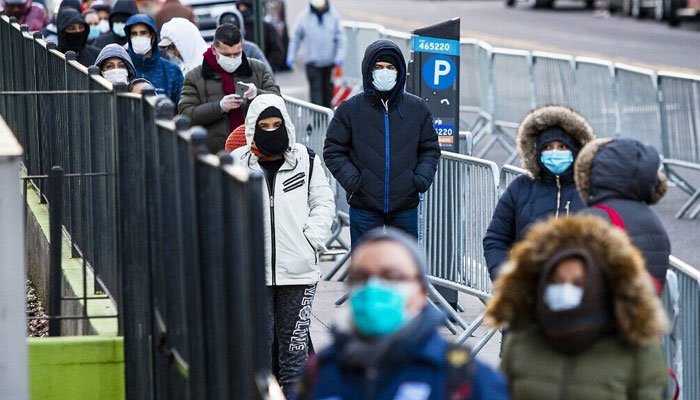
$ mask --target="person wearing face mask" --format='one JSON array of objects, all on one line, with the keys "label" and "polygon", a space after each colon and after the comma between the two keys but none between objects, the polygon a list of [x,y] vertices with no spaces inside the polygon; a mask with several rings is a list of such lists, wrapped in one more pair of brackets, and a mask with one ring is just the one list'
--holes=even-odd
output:
[{"label": "person wearing face mask", "polygon": [[115,43],[125,47],[128,39],[125,31],[126,21],[132,16],[139,13],[137,3],[133,0],[118,0],[113,5],[108,19],[109,27],[109,31],[103,33],[97,38],[93,44],[97,48],[101,49],[108,44]]},{"label": "person wearing face mask", "polygon": [[3,0],[2,4],[2,8],[8,16],[17,18],[17,22],[21,25],[28,25],[30,32],[40,31],[49,24],[50,19],[45,7],[40,4],[36,4],[31,0]]},{"label": "person wearing face mask", "polygon": [[77,54],[77,61],[86,67],[94,64],[99,52],[97,48],[87,44],[89,33],[89,26],[84,20],[79,12],[71,8],[62,8],[57,17],[58,41],[58,50],[64,53],[71,50]]},{"label": "person wearing face mask", "polygon": [[[243,50],[242,43],[243,39],[239,29],[230,24],[223,24],[216,29],[213,45],[204,54],[204,61],[197,67],[187,73],[178,108],[179,113],[188,117],[193,125],[202,125],[208,132],[207,144],[211,152],[216,153],[222,150],[231,131],[243,123],[250,101],[260,94],[271,93],[279,95],[280,90],[272,76],[261,61],[248,58]],[[245,83],[247,88],[244,92],[238,83]]]},{"label": "person wearing face mask", "polygon": [[507,387],[503,376],[472,356],[467,348],[448,343],[438,331],[446,317],[432,306],[427,296],[426,263],[415,239],[396,229],[388,228],[369,232],[362,243],[353,249],[348,278],[351,294],[348,308],[340,312],[331,330],[333,340],[330,346],[313,357],[297,389],[297,400],[329,399],[362,400],[419,399],[426,400],[479,400],[483,399],[500,400],[508,399]]},{"label": "person wearing face mask", "polygon": [[109,44],[101,50],[95,62],[95,64],[100,70],[102,76],[113,84],[120,83],[128,84],[136,77],[136,71],[132,61],[126,50],[117,44]]},{"label": "person wearing face mask", "polygon": [[244,19],[244,25],[240,30],[245,33],[245,39],[256,44],[264,49],[265,56],[271,65],[274,71],[286,70],[285,59],[285,49],[282,43],[282,39],[276,28],[270,22],[263,20],[264,42],[264,46],[255,35],[255,22],[253,12],[253,0],[239,0],[236,4],[237,9]]},{"label": "person wearing face mask", "polygon": [[657,149],[633,139],[621,138],[618,139],[597,139],[587,144],[581,151],[575,164],[575,182],[582,201],[587,207],[581,213],[598,215],[626,231],[635,246],[639,248],[644,257],[647,269],[652,277],[660,296],[663,290],[671,251],[670,240],[662,222],[649,205],[657,204],[667,191],[667,179],[659,170],[661,161]]},{"label": "person wearing face mask", "polygon": [[91,3],[90,6],[97,14],[100,19],[100,24],[99,22],[100,29],[102,33],[109,31],[109,18],[111,11],[111,6],[103,1],[101,0],[96,0]]},{"label": "person wearing face mask", "polygon": [[157,45],[168,54],[169,60],[179,66],[183,74],[185,74],[203,63],[203,54],[207,51],[208,46],[202,37],[197,27],[191,22],[183,18],[176,17],[165,23],[162,27],[160,33],[161,40]]},{"label": "person wearing face mask", "polygon": [[595,135],[591,127],[583,117],[575,111],[565,106],[544,106],[531,111],[519,125],[517,136],[517,146],[522,166],[529,173],[518,177],[511,182],[499,200],[483,241],[484,256],[492,281],[497,277],[501,264],[506,260],[508,251],[521,238],[532,223],[547,218],[551,215],[558,217],[573,214],[584,207],[577,193],[573,176],[573,162],[584,145],[594,139]]},{"label": "person wearing face mask", "polygon": [[597,216],[576,215],[571,217],[554,218],[535,224],[510,253],[509,262],[496,281],[494,296],[486,307],[486,319],[491,325],[510,329],[502,354],[501,367],[509,381],[511,393],[514,399],[560,400],[627,399],[645,400],[668,398],[664,394],[668,379],[660,338],[667,329],[666,316],[646,272],[642,256],[624,233]]},{"label": "person wearing face mask", "polygon": [[152,18],[144,14],[136,14],[127,20],[125,30],[128,37],[128,51],[136,69],[137,77],[147,79],[155,88],[157,94],[163,94],[169,97],[176,105],[179,100],[184,78],[182,72],[177,65],[161,57],[158,45],[158,37],[155,23]]},{"label": "person wearing face mask", "polygon": [[266,66],[268,71],[272,76],[273,72],[272,67],[263,52],[257,44],[251,41],[245,39],[246,35],[243,17],[239,11],[234,8],[227,11],[220,16],[217,21],[217,27],[227,23],[233,24],[235,26],[239,29],[243,38],[242,42],[243,44],[243,51],[249,59],[253,58],[263,62]]},{"label": "person wearing face mask", "polygon": [[87,43],[92,44],[102,33],[99,25],[100,21],[99,17],[96,11],[92,9],[88,9],[83,13],[83,17],[85,21],[89,26],[89,31]]},{"label": "person wearing face mask", "polygon": [[316,285],[321,275],[318,263],[318,255],[326,250],[325,245],[335,213],[334,197],[323,170],[320,158],[302,144],[295,143],[295,128],[280,96],[272,94],[261,94],[251,102],[245,120],[245,136],[247,145],[232,152],[233,163],[250,170],[262,171],[266,183],[263,187],[266,260],[267,310],[269,349],[275,341],[279,347],[278,356],[279,370],[277,378],[286,396],[290,394],[308,358],[310,316]]},{"label": "person wearing face mask", "polygon": [[330,108],[333,92],[332,73],[334,68],[342,66],[345,55],[345,39],[340,17],[330,6],[327,0],[310,0],[309,7],[298,15],[295,27],[290,40],[287,55],[287,64],[291,69],[294,65],[297,51],[304,43],[304,59],[307,78],[309,85],[310,101],[315,104]]},{"label": "person wearing face mask", "polygon": [[425,193],[432,183],[436,172],[440,151],[437,135],[433,127],[432,116],[424,100],[405,91],[406,69],[403,54],[396,44],[388,40],[378,40],[367,47],[362,64],[364,91],[340,105],[328,127],[324,148],[324,160],[329,170],[346,191],[350,210],[350,229],[352,246],[358,243],[364,233],[384,225],[398,227],[417,238],[418,232],[417,207],[419,203],[419,193]]},{"label": "person wearing face mask", "polygon": [[61,10],[67,8],[71,8],[79,12],[81,11],[81,4],[79,0],[63,0],[54,7],[54,12],[49,24],[42,30],[42,35],[44,39],[47,43],[51,43],[58,44],[58,32],[56,19]]}]

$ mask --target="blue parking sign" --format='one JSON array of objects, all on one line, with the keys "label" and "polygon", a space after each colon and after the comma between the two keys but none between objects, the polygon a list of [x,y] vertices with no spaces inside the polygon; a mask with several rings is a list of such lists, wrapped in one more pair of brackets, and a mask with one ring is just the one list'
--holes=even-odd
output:
[{"label": "blue parking sign", "polygon": [[458,70],[455,61],[451,56],[441,55],[437,55],[430,57],[423,63],[422,70],[422,78],[424,83],[430,88],[437,91],[450,88],[455,82]]}]

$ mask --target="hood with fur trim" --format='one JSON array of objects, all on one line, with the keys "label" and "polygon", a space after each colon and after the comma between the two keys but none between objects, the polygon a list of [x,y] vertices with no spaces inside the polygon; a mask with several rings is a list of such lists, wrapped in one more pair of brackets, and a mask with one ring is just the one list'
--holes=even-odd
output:
[{"label": "hood with fur trim", "polygon": [[621,198],[643,202],[647,204],[656,204],[665,194],[667,190],[667,181],[665,175],[659,171],[660,159],[658,152],[653,147],[630,138],[618,139],[596,139],[584,146],[576,160],[574,169],[576,185],[583,203],[588,206],[599,203],[611,198]]},{"label": "hood with fur trim", "polygon": [[667,320],[659,299],[656,295],[641,255],[624,232],[596,216],[577,215],[572,217],[551,219],[532,226],[522,241],[513,248],[509,261],[496,282],[494,296],[486,308],[487,321],[494,326],[505,327],[516,330],[523,329],[536,323],[535,311],[537,287],[543,265],[561,250],[569,248],[584,248],[599,260],[603,277],[609,284],[616,330],[623,341],[631,345],[642,345],[657,340],[667,329]]},{"label": "hood with fur trim", "polygon": [[587,143],[596,137],[589,123],[579,114],[574,110],[565,106],[550,105],[538,108],[530,112],[519,125],[516,142],[518,152],[520,156],[523,168],[530,172],[535,179],[539,179],[542,168],[539,160],[540,152],[537,148],[537,136],[548,128],[558,127],[568,134],[578,146],[578,151]]}]

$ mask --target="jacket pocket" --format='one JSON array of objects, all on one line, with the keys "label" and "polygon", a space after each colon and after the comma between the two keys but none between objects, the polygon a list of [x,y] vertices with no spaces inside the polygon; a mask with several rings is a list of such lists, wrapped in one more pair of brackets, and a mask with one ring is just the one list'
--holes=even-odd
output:
[{"label": "jacket pocket", "polygon": [[314,264],[317,265],[318,263],[318,253],[313,245],[306,235],[305,233],[304,236],[304,237],[310,248],[313,253]]}]

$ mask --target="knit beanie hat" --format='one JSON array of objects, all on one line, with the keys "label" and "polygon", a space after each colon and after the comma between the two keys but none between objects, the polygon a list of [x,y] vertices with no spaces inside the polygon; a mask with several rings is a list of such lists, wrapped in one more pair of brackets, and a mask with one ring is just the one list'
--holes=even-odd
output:
[{"label": "knit beanie hat", "polygon": [[282,119],[283,122],[285,120],[284,119],[279,109],[273,106],[270,106],[264,110],[260,113],[256,122],[267,118],[276,117]]},{"label": "knit beanie hat", "polygon": [[377,55],[375,62],[386,62],[391,63],[394,67],[398,69],[399,63],[398,59],[396,57],[391,51],[387,49],[388,50],[381,50]]},{"label": "knit beanie hat", "polygon": [[581,148],[575,141],[567,132],[562,129],[558,127],[551,127],[546,129],[537,135],[536,140],[537,152],[541,151],[543,146],[549,143],[557,140],[562,142],[575,156]]}]

